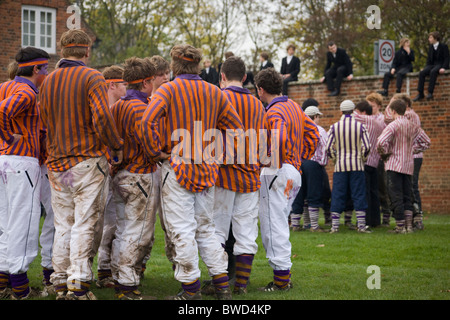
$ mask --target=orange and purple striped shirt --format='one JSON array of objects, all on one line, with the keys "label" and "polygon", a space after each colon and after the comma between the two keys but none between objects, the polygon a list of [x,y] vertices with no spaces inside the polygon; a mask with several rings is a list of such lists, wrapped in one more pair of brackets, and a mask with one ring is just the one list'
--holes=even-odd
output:
[{"label": "orange and purple striped shirt", "polygon": [[111,106],[111,112],[120,135],[124,139],[123,160],[119,166],[113,166],[113,174],[117,173],[119,170],[124,169],[132,173],[145,174],[154,172],[157,168],[156,162],[150,162],[144,153],[142,145],[138,133],[143,114],[147,107],[147,94],[136,90],[128,89],[126,95],[120,99]]},{"label": "orange and purple striped shirt", "polygon": [[[286,96],[282,96],[273,99],[266,108],[267,114],[267,118],[269,125],[269,130],[272,134],[274,130],[278,130],[279,135],[278,150],[280,162],[278,166],[280,168],[282,164],[287,163],[293,165],[301,174],[301,166],[302,160],[308,160],[312,158],[317,147],[320,135],[316,124],[308,117],[297,103]],[[274,155],[271,154],[273,160]]]},{"label": "orange and purple striped shirt", "polygon": [[47,150],[48,154],[47,163],[49,171],[65,171],[79,163],[93,157],[107,156],[107,148],[118,150],[122,148],[123,142],[117,130],[109,108],[106,82],[103,76],[99,71],[87,67],[83,62],[63,59],[60,63],[58,68],[47,76],[42,85],[39,97],[41,106],[41,113],[43,125],[47,128]]},{"label": "orange and purple striped shirt", "polygon": [[[199,75],[189,74],[183,74],[177,76],[173,81],[163,84],[152,97],[151,101],[144,114],[141,126],[141,138],[144,143],[145,153],[152,159],[157,158],[162,151],[170,155],[169,161],[174,170],[178,183],[189,191],[200,192],[215,185],[218,174],[219,161],[204,152],[206,148],[210,143],[204,139],[206,133],[213,129],[225,130],[229,129],[233,130],[244,129],[238,114],[228,101],[226,95],[216,86],[203,81]],[[163,137],[160,136],[159,122],[161,117],[165,117]],[[161,141],[165,141],[165,148],[161,150]]]},{"label": "orange and purple striped shirt", "polygon": [[[37,97],[38,90],[32,82],[25,78],[16,76],[15,79],[4,83],[0,85],[0,155],[11,155],[32,157],[39,158],[40,149],[39,138],[39,132],[40,128],[39,121],[39,108],[37,104]],[[21,139],[15,143],[13,134],[18,134],[23,135]]]},{"label": "orange and purple striped shirt", "polygon": [[[224,89],[223,91],[227,96],[229,101],[239,115],[244,127],[244,131],[251,131],[241,143],[245,141],[245,163],[236,163],[219,167],[219,174],[215,185],[230,190],[242,193],[248,193],[257,191],[261,187],[260,176],[260,168],[258,134],[262,129],[267,129],[264,124],[265,112],[263,104],[256,97],[252,95],[248,89],[240,87],[231,86]],[[235,153],[237,156],[239,148],[236,148]],[[251,136],[253,132],[257,135]]]}]

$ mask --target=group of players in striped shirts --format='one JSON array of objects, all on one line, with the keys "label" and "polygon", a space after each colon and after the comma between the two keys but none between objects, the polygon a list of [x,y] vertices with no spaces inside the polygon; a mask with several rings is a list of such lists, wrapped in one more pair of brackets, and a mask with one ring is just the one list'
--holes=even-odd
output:
[{"label": "group of players in striped shirts", "polygon": [[[201,51],[189,45],[175,45],[170,52],[171,63],[158,56],[147,58],[129,58],[120,66],[112,66],[101,72],[86,66],[90,52],[91,39],[83,30],[65,31],[60,40],[62,57],[55,70],[48,74],[48,53],[37,48],[22,48],[16,57],[18,68],[14,79],[0,85],[0,298],[25,299],[33,296],[54,294],[57,300],[96,300],[90,288],[94,278],[92,267],[94,257],[98,254],[98,287],[114,287],[117,298],[123,300],[154,299],[138,291],[143,271],[152,251],[157,213],[164,233],[166,256],[172,264],[175,278],[181,283],[181,291],[168,299],[181,300],[202,299],[202,294],[211,293],[218,299],[231,299],[232,294],[246,294],[259,231],[269,264],[273,270],[273,281],[259,290],[267,292],[292,289],[290,228],[297,221],[291,210],[300,193],[305,195],[303,201],[308,204],[311,218],[316,217],[314,203],[304,189],[312,189],[306,165],[317,158],[324,158],[322,147],[336,162],[332,201],[333,233],[338,230],[340,213],[344,210],[349,190],[357,216],[359,232],[368,232],[365,223],[366,203],[364,189],[364,162],[373,149],[369,130],[352,116],[354,105],[350,100],[341,103],[342,119],[330,128],[326,145],[323,140],[324,130],[314,122],[316,107],[302,109],[297,103],[282,94],[282,77],[272,68],[260,71],[254,79],[259,99],[242,85],[246,74],[245,63],[238,57],[229,57],[221,67],[221,89],[199,78]],[[390,103],[394,121],[383,132],[377,142],[377,150],[387,158],[386,169],[401,174],[390,179],[405,190],[394,213],[399,228],[409,208],[405,197],[413,152],[424,151],[429,145],[429,139],[421,128],[404,118],[406,106],[399,99]],[[27,270],[37,255],[40,240],[45,289],[40,292],[29,286]],[[224,248],[230,234],[230,227],[234,238],[233,254],[236,258],[235,282],[232,290],[228,277],[229,259]],[[206,265],[210,277],[209,290],[200,287],[199,254]],[[255,143],[254,137],[244,134],[250,130],[267,134]],[[45,207],[46,216],[39,239],[41,204]],[[228,138],[230,132],[243,140]],[[335,199],[335,189],[344,194]],[[175,78],[169,81],[170,70]],[[246,161],[236,161],[242,155]]]}]

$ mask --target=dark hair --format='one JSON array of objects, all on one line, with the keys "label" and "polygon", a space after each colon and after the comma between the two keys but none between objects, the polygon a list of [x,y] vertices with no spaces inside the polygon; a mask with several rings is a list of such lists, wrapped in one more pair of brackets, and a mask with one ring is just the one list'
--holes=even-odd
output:
[{"label": "dark hair", "polygon": [[408,94],[404,93],[398,93],[393,96],[393,98],[396,100],[401,100],[405,102],[406,106],[412,108],[412,101]]},{"label": "dark hair", "polygon": [[225,59],[227,59],[232,56],[234,56],[234,53],[232,51],[228,51],[224,53]]},{"label": "dark hair", "polygon": [[440,41],[441,37],[439,32],[438,31],[434,31],[430,33],[429,36],[432,36],[435,40]]},{"label": "dark hair", "polygon": [[390,103],[389,107],[393,110],[398,114],[400,115],[404,115],[406,110],[406,104],[403,100],[399,99],[397,100],[395,100]]},{"label": "dark hair", "polygon": [[227,79],[230,80],[242,81],[246,73],[246,67],[244,61],[239,57],[235,56],[231,56],[223,62],[221,69],[221,73],[224,73]]},{"label": "dark hair", "polygon": [[156,55],[153,56],[149,58],[145,58],[148,59],[155,67],[156,71],[156,75],[159,76],[164,74],[169,71],[170,71],[170,63],[165,59],[162,56]]},{"label": "dark hair", "polygon": [[291,47],[295,52],[296,48],[294,44],[289,44],[287,47],[286,51],[287,50],[288,51]]},{"label": "dark hair", "polygon": [[269,54],[266,52],[261,52],[260,54],[260,58],[261,56],[264,60],[268,60],[269,58]]},{"label": "dark hair", "polygon": [[307,107],[312,106],[317,106],[315,107],[319,106],[319,102],[315,99],[313,98],[309,98],[305,100],[302,105],[302,110],[305,111]]},{"label": "dark hair", "polygon": [[254,80],[257,87],[262,88],[268,93],[277,95],[282,93],[282,89],[283,81],[280,74],[273,68],[268,68],[258,72]]},{"label": "dark hair", "polygon": [[128,82],[127,88],[131,89],[140,90],[142,89],[142,82],[132,84],[128,83],[137,80],[144,79],[151,77],[155,75],[155,66],[148,60],[136,57],[133,57],[125,60],[124,65],[123,80]]},{"label": "dark hair", "polygon": [[368,115],[372,115],[373,112],[372,107],[367,100],[364,100],[356,104],[355,109],[360,110],[358,111],[364,112]]},{"label": "dark hair", "polygon": [[[44,50],[32,47],[27,47],[19,50],[15,57],[16,62],[19,63],[25,62],[36,59],[41,58],[43,58],[50,59],[50,58],[49,54],[45,51]],[[28,77],[33,75],[34,66],[27,66],[29,67],[18,68],[16,74],[18,76],[23,76]],[[42,65],[38,65],[37,68],[41,69]]]},{"label": "dark hair", "polygon": [[330,47],[336,44],[335,43],[334,41],[329,41],[327,45],[327,47]]}]

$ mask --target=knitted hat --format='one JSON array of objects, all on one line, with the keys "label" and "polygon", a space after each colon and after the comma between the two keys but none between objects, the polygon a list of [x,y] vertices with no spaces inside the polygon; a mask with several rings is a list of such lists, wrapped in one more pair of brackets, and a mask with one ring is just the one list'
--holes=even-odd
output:
[{"label": "knitted hat", "polygon": [[320,112],[318,108],[319,107],[314,106],[310,106],[305,109],[305,113],[310,117],[317,115],[321,115],[324,114]]},{"label": "knitted hat", "polygon": [[350,100],[344,100],[340,105],[340,110],[343,111],[353,111],[355,108],[355,104]]}]

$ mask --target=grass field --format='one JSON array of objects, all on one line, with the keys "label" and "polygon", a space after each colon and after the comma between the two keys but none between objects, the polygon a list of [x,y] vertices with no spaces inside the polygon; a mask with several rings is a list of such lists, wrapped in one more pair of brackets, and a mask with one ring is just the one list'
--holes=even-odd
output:
[{"label": "grass field", "polygon": [[[302,232],[291,232],[292,254],[292,279],[294,288],[287,292],[261,293],[257,289],[272,281],[273,273],[267,262],[263,246],[258,238],[259,251],[255,257],[247,296],[232,297],[237,300],[393,300],[450,300],[450,215],[425,215],[425,230],[403,235],[387,233],[388,228],[384,227],[375,228],[373,234],[360,234],[343,226],[338,234]],[[173,271],[164,253],[163,234],[158,221],[156,229],[156,239],[151,259],[148,263],[143,282],[140,287],[143,294],[155,296],[159,299],[163,299],[167,296],[176,294],[181,286],[173,277]],[[41,287],[42,274],[39,255],[28,272],[31,286]],[[373,274],[367,270],[370,265],[378,266],[381,274],[379,289],[369,289],[366,282]],[[114,289],[98,289],[94,284],[90,287],[99,300],[114,300]],[[209,280],[205,265],[201,262],[202,280]],[[54,297],[40,298],[40,300],[53,300]],[[94,261],[94,271],[97,265]]]}]

